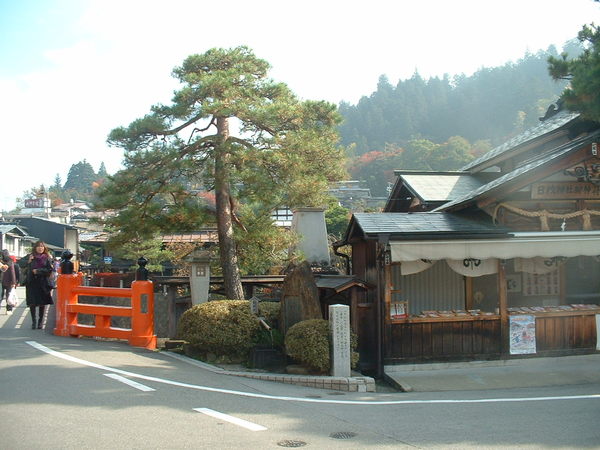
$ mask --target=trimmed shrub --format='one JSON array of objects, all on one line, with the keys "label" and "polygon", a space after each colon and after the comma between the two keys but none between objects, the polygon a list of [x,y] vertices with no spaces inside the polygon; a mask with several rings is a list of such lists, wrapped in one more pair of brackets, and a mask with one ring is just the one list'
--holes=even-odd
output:
[{"label": "trimmed shrub", "polygon": [[[329,372],[331,366],[330,355],[330,342],[329,321],[321,319],[311,319],[296,323],[289,329],[285,337],[285,349],[287,354],[300,363],[308,367],[321,373]],[[355,351],[358,343],[357,336],[351,332],[352,367],[355,367],[358,362],[359,354]]]},{"label": "trimmed shrub", "polygon": [[254,344],[255,337],[259,330],[260,325],[255,316],[251,314],[248,300],[221,300],[212,301],[196,305],[186,311],[179,320],[177,333],[179,338],[186,341],[200,351],[214,354],[218,356],[241,356],[245,357]]}]

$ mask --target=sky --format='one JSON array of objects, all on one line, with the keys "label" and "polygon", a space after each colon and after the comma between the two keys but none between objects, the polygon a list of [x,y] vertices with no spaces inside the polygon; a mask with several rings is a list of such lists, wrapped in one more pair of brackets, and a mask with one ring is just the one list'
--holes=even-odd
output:
[{"label": "sky", "polygon": [[574,38],[585,23],[600,24],[600,3],[589,0],[371,0],[367,2],[354,0],[229,0],[224,2],[195,0],[0,0],[0,165],[0,210],[10,211],[24,192],[41,185],[51,186],[58,175],[64,184],[71,166],[85,159],[97,171],[103,161],[110,175],[121,169],[122,151],[105,143],[110,130],[144,116],[155,103],[168,104],[178,85],[170,73],[190,54],[200,54],[214,47],[228,48],[245,45],[271,64],[270,78],[286,83],[300,98],[353,103],[375,91],[379,77],[385,74],[393,85],[417,72],[424,78],[460,74],[471,75],[478,69],[503,65],[554,45],[560,51],[567,40]]}]

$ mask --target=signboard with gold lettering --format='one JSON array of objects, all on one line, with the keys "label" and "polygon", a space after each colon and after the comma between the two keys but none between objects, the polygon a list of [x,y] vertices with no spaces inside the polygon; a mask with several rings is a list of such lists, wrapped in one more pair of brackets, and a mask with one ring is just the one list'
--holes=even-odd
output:
[{"label": "signboard with gold lettering", "polygon": [[600,186],[591,183],[581,182],[541,182],[532,185],[531,198],[534,199],[546,200],[565,199],[600,199]]}]

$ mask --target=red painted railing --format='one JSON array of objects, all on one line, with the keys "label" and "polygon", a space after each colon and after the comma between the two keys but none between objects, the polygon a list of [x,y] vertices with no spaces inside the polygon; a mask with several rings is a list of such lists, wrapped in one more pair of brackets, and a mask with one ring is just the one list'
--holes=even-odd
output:
[{"label": "red painted railing", "polygon": [[[154,300],[153,283],[149,281],[136,281],[132,282],[131,288],[117,288],[82,286],[83,273],[58,274],[56,297],[56,326],[53,334],[60,336],[89,336],[122,339],[127,340],[130,345],[152,349],[156,349],[156,337],[154,333]],[[122,297],[131,299],[131,307],[102,305],[80,304],[78,299],[81,295],[99,297]],[[112,316],[131,317],[131,329],[111,327],[111,320]],[[95,326],[78,324],[77,317],[78,313],[95,315]]]}]

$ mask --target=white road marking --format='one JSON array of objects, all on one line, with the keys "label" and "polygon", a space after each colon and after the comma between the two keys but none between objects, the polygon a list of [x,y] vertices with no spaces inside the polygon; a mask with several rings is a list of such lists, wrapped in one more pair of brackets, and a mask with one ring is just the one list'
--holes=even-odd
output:
[{"label": "white road marking", "polygon": [[194,408],[195,411],[199,412],[218,419],[234,424],[253,431],[263,431],[268,429],[262,426],[239,418],[206,408]]},{"label": "white road marking", "polygon": [[156,390],[152,388],[124,377],[120,375],[113,373],[107,373],[103,375],[128,385],[142,391],[147,392],[154,391]]},{"label": "white road marking", "polygon": [[[25,307],[19,318],[17,323],[14,328],[22,328],[25,320],[29,315],[29,311],[30,311],[28,307]],[[13,309],[13,314],[14,314],[20,311],[17,309]]]},{"label": "white road marking", "polygon": [[393,405],[418,404],[485,403],[528,402],[544,401],[600,399],[600,394],[561,396],[541,397],[470,399],[443,399],[421,400],[405,400],[373,401],[320,399],[296,397],[276,396],[223,389],[178,382],[134,373],[98,364],[71,356],[51,349],[34,341],[26,341],[26,343],[43,352],[62,359],[106,371],[121,374],[128,377],[137,378],[164,384],[198,390],[255,398],[284,401],[292,401],[310,403],[357,405],[370,405],[374,406]]}]

